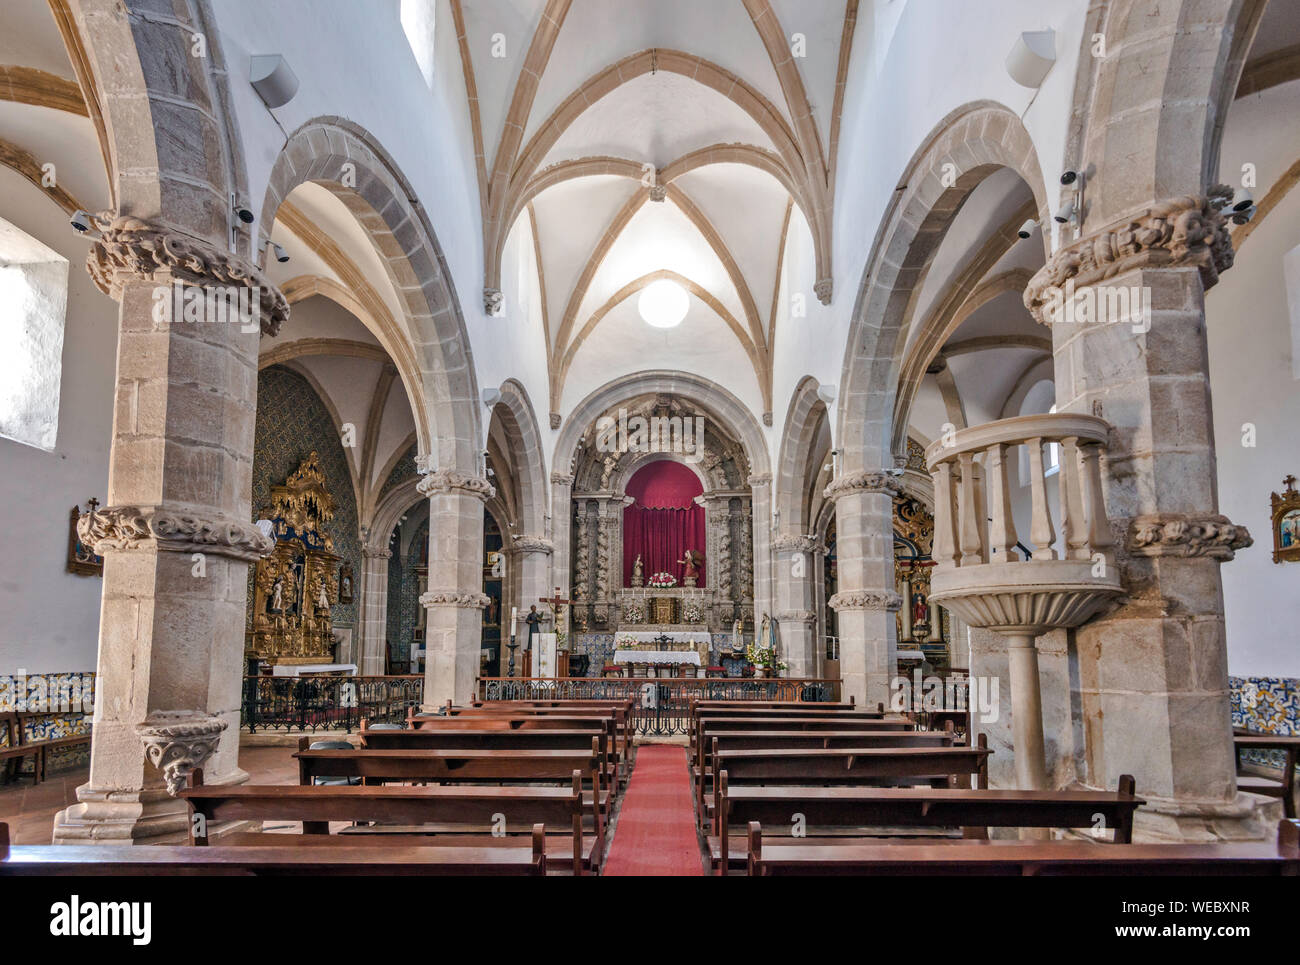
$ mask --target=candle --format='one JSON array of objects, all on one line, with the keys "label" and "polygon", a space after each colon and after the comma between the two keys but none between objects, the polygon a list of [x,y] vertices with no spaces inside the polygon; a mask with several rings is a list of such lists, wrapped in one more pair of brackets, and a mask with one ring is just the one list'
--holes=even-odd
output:
[{"label": "candle", "polygon": [[518,607],[512,607],[511,618],[511,622],[512,630],[513,632],[513,628],[517,623],[517,619]]}]

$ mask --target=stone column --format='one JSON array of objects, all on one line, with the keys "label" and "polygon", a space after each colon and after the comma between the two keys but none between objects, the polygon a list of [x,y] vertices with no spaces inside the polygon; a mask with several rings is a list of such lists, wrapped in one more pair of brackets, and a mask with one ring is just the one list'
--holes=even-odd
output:
[{"label": "stone column", "polygon": [[772,477],[770,473],[753,474],[747,479],[751,489],[751,508],[749,549],[752,571],[754,608],[755,614],[754,625],[757,631],[764,613],[773,614],[775,607],[772,583],[772,563],[770,539],[772,524]]},{"label": "stone column", "polygon": [[465,475],[450,469],[427,471],[416,490],[430,499],[428,591],[420,596],[420,604],[427,609],[425,650],[426,658],[423,710],[436,710],[450,700],[461,704],[475,695],[480,663],[482,610],[490,600],[482,591],[484,502],[495,494],[494,488],[483,478]]},{"label": "stone column", "polygon": [[[519,583],[520,593],[520,627],[514,628],[521,638],[526,637],[527,627],[522,621],[530,605],[537,604],[540,599],[552,597],[555,585],[551,578],[551,563],[555,548],[553,542],[540,536],[525,535],[517,538],[513,545],[518,555],[520,575]],[[508,612],[503,621],[503,626],[509,622]],[[506,635],[511,631],[507,628]]]},{"label": "stone column", "polygon": [[168,795],[162,774],[147,761],[137,727],[168,712],[189,712],[225,722],[214,751],[203,765],[208,784],[239,784],[248,778],[237,766],[242,685],[248,563],[270,552],[275,543],[252,523],[250,502],[259,331],[276,332],[289,311],[283,296],[240,259],[189,237],[138,219],[118,218],[91,250],[89,269],[97,286],[120,302],[116,389],[107,507],[81,521],[81,537],[105,558],[90,780],[77,791],[78,802],[55,816],[56,843],[126,843],[182,840],[189,826],[186,806]]},{"label": "stone column", "polygon": [[806,536],[788,533],[773,538],[774,574],[777,616],[780,632],[780,658],[788,664],[786,676],[799,678],[815,676],[816,660],[814,636],[815,618],[813,595],[814,562],[816,557],[816,541]]},{"label": "stone column", "polygon": [[1155,204],[1059,251],[1031,280],[1024,301],[1039,320],[1052,325],[1058,409],[1097,413],[1113,424],[1105,475],[1107,510],[1121,544],[1115,557],[1127,595],[1116,609],[1077,630],[1078,694],[1086,740],[1081,778],[1090,785],[1114,789],[1121,774],[1132,773],[1148,806],[1137,816],[1147,838],[1247,835],[1248,803],[1236,793],[1220,566],[1252,539],[1218,512],[1203,293],[1232,262],[1231,242],[1217,205],[1221,190],[1206,197],[1180,197]]},{"label": "stone column", "polygon": [[572,495],[573,475],[554,471],[550,476],[552,487],[552,499],[551,506],[553,551],[551,563],[553,585],[559,585],[564,598],[572,598],[570,583],[572,553],[571,536],[574,514]]},{"label": "stone column", "polygon": [[843,698],[853,697],[859,704],[870,706],[889,701],[891,680],[897,675],[895,614],[902,602],[894,587],[893,528],[893,496],[900,490],[896,478],[884,472],[858,472],[835,479],[825,490],[825,496],[835,501],[838,559],[838,591],[826,604],[836,610],[840,641],[841,674]]},{"label": "stone column", "polygon": [[377,547],[366,545],[362,549],[363,567],[361,583],[362,590],[360,674],[366,676],[383,675],[386,667],[387,645],[387,615],[388,569],[391,552],[387,547]]}]

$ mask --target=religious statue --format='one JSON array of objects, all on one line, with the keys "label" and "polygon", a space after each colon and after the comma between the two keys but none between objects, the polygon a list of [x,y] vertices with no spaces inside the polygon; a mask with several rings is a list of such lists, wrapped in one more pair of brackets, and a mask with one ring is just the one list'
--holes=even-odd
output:
[{"label": "religious statue", "polygon": [[913,625],[924,624],[928,623],[928,607],[926,597],[924,593],[917,592],[913,596]]},{"label": "religious statue", "polygon": [[318,583],[318,589],[315,604],[316,610],[318,615],[324,615],[328,616],[330,612],[330,602],[326,583],[323,576]]},{"label": "religious statue", "polygon": [[542,615],[538,613],[536,605],[532,605],[524,621],[528,626],[528,635],[527,648],[530,653],[534,643],[533,637],[540,632],[540,626],[543,619]]},{"label": "religious statue", "polygon": [[283,613],[283,605],[284,579],[282,575],[277,575],[273,582],[268,595],[267,604],[267,612],[271,614],[279,614]]},{"label": "religious statue", "polygon": [[761,623],[757,638],[756,645],[757,649],[770,650],[772,647],[772,631],[770,619],[767,613],[763,613]]},{"label": "religious statue", "polygon": [[739,617],[733,622],[732,633],[732,651],[737,652],[743,650],[743,622]]},{"label": "religious statue", "polygon": [[702,554],[692,549],[687,549],[684,553],[684,559],[676,561],[684,566],[683,579],[683,585],[689,587],[696,587],[703,559]]},{"label": "religious statue", "polygon": [[636,587],[640,587],[643,585],[644,575],[642,556],[638,554],[635,559],[632,571],[631,582],[631,586]]}]

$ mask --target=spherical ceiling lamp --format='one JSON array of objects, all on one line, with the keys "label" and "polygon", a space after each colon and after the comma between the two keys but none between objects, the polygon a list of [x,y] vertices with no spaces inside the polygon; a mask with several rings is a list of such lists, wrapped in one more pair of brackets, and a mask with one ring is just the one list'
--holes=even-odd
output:
[{"label": "spherical ceiling lamp", "polygon": [[664,278],[655,281],[643,288],[639,296],[637,305],[640,316],[648,324],[654,327],[666,329],[676,327],[685,317],[689,308],[689,295],[676,281]]}]

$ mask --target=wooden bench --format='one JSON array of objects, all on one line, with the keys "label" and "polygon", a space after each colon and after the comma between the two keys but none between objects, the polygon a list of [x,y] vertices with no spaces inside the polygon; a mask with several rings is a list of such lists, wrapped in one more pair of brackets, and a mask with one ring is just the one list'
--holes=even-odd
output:
[{"label": "wooden bench", "polygon": [[953,746],[954,736],[952,732],[860,731],[726,731],[708,731],[694,760],[691,774],[699,814],[703,820],[706,796],[712,789],[713,755],[720,751],[756,751],[790,749],[796,750],[863,747],[899,748]]},{"label": "wooden bench", "polygon": [[0,726],[5,734],[6,744],[0,747],[0,760],[5,761],[5,782],[9,782],[15,777],[24,757],[31,757],[33,761],[33,785],[38,784],[45,780],[49,752],[80,746],[90,746],[91,734],[75,734],[62,737],[43,739],[27,739],[27,724],[30,720],[56,716],[62,711],[12,711],[0,713]]},{"label": "wooden bench", "polygon": [[[557,718],[580,718],[613,719],[613,733],[622,744],[621,761],[630,767],[633,730],[630,703],[625,705],[620,702],[617,706],[575,706],[571,704],[553,708],[543,707],[516,706],[514,702],[493,702],[480,707],[457,708],[449,707],[446,715],[418,715],[408,718],[408,726],[425,726],[424,722],[461,718],[468,720],[539,720]],[[431,726],[443,726],[440,722]]]},{"label": "wooden bench", "polygon": [[32,776],[34,785],[40,783],[43,764],[43,750],[39,744],[26,744],[23,740],[23,729],[15,712],[2,712],[0,716],[0,725],[5,737],[5,743],[0,748],[0,760],[5,762],[5,783],[11,782],[19,774],[23,758],[31,757],[33,764]]},{"label": "wooden bench", "polygon": [[688,745],[692,755],[698,754],[698,748],[702,741],[707,745],[710,734],[715,731],[761,731],[814,732],[821,731],[902,732],[914,730],[914,724],[903,718],[886,719],[784,718],[703,717],[695,721],[690,731]]},{"label": "wooden bench", "polygon": [[[1295,783],[1297,755],[1300,750],[1300,735],[1274,735],[1242,730],[1234,730],[1234,747],[1237,754],[1238,789],[1271,797],[1282,799],[1285,816],[1289,819],[1297,818]],[[1269,750],[1282,752],[1284,759],[1282,773],[1279,779],[1242,772],[1241,754],[1242,750]]]},{"label": "wooden bench", "polygon": [[316,836],[303,845],[303,839],[288,835],[267,835],[285,840],[286,845],[246,848],[218,846],[204,848],[158,845],[146,847],[125,845],[59,846],[10,846],[8,825],[0,822],[0,876],[155,876],[164,875],[255,876],[267,875],[538,876],[547,874],[546,838],[541,823],[533,827],[528,845],[490,846],[355,845],[344,848],[321,846],[336,839]]},{"label": "wooden bench", "polygon": [[[591,815],[596,838],[602,842],[613,804],[611,781],[600,746],[600,736],[587,734],[587,748],[441,748],[433,747],[411,748],[369,746],[361,749],[310,750],[308,738],[301,738],[299,751],[293,756],[299,761],[300,784],[307,785],[322,777],[360,777],[364,786],[374,786],[389,781],[433,781],[451,783],[497,781],[515,784],[566,783],[576,770],[592,788],[583,792],[583,807]],[[374,738],[400,737],[414,732],[371,732]]]},{"label": "wooden bench", "polygon": [[[581,773],[574,770],[567,787],[395,786],[202,786],[202,771],[195,771],[191,786],[177,793],[191,808],[190,843],[208,846],[207,829],[222,821],[301,821],[304,837],[329,837],[330,822],[365,823],[382,826],[356,836],[358,846],[409,846],[412,835],[421,835],[421,847],[464,847],[462,834],[476,834],[475,847],[482,849],[516,846],[510,834],[531,833],[539,824],[560,834],[567,827],[563,863],[579,875],[593,864],[591,856],[601,845],[593,836],[584,836]],[[223,838],[215,847],[225,849],[248,847],[292,847],[274,839],[293,836],[243,831]],[[548,859],[554,864],[559,856],[548,844]]]},{"label": "wooden bench", "polygon": [[890,784],[928,782],[938,786],[959,787],[958,781],[966,777],[978,788],[988,787],[986,737],[981,735],[977,747],[959,746],[893,748],[874,747],[719,751],[714,755],[712,802],[707,802],[702,821],[713,826],[716,834],[721,796],[729,781],[732,787],[794,785],[875,786]]},{"label": "wooden bench", "polygon": [[1124,774],[1117,791],[1056,791],[953,788],[779,787],[729,787],[724,771],[721,776],[714,832],[707,840],[716,868],[729,868],[731,854],[743,853],[743,843],[736,840],[733,832],[755,821],[767,827],[792,827],[795,815],[801,815],[804,828],[816,829],[816,837],[791,841],[805,847],[862,843],[857,839],[887,836],[890,829],[962,829],[964,837],[986,838],[988,827],[1043,828],[1104,828],[1110,830],[1115,844],[1131,842],[1134,811],[1145,802],[1134,794],[1133,777]]},{"label": "wooden bench", "polygon": [[785,839],[775,845],[765,840],[759,822],[749,824],[747,865],[750,875],[921,876],[925,875],[1038,876],[1082,875],[1133,876],[1172,875],[1205,876],[1295,876],[1300,873],[1300,826],[1294,821],[1282,821],[1277,844],[1261,842],[1212,844],[1124,844],[1077,841],[961,841],[957,842],[859,843],[832,846],[808,845]]}]

